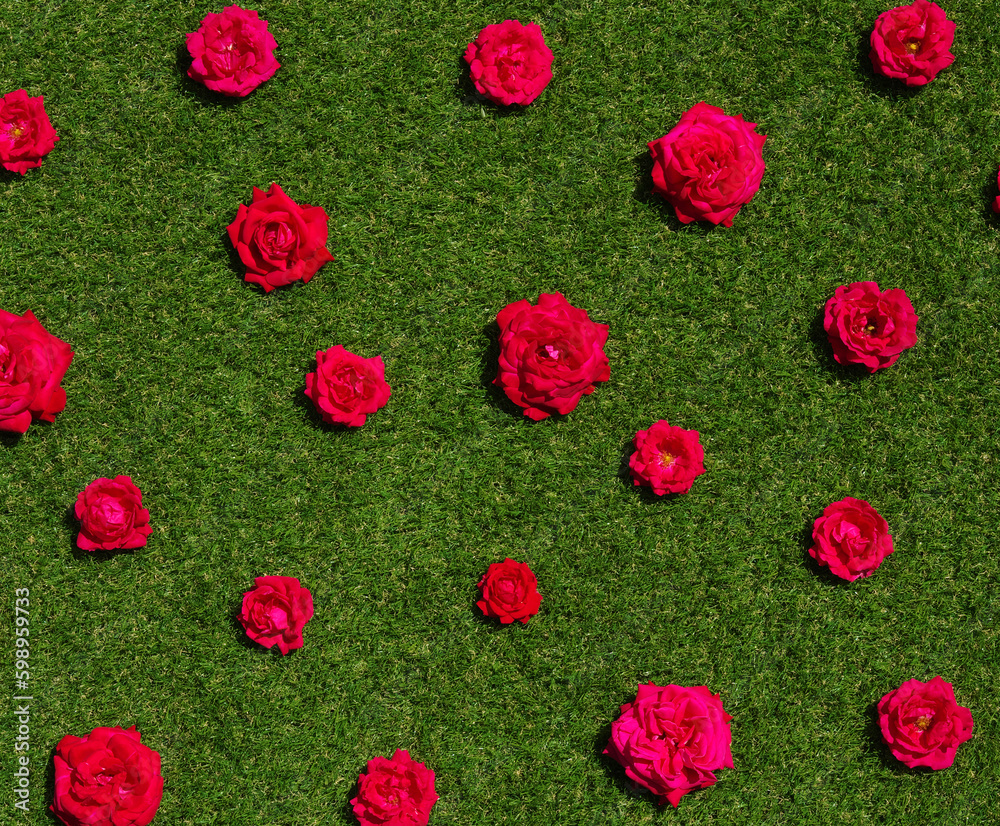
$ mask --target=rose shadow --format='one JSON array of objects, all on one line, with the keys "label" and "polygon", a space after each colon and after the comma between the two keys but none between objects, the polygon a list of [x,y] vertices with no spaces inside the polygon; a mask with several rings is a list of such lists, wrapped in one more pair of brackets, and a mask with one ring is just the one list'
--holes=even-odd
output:
[{"label": "rose shadow", "polygon": [[50,749],[46,765],[45,774],[45,784],[46,796],[43,804],[45,813],[49,821],[60,826],[64,826],[64,822],[53,813],[47,804],[53,802],[55,798],[55,773],[54,758],[56,754],[58,743]]},{"label": "rose shadow", "polygon": [[177,46],[175,65],[177,81],[177,90],[180,94],[198,99],[202,104],[222,108],[232,108],[253,95],[256,90],[243,98],[229,96],[210,90],[203,84],[189,77],[187,73],[193,62],[192,58],[185,42]]},{"label": "rose shadow", "polygon": [[471,76],[468,63],[464,59],[465,50],[463,48],[456,59],[457,77],[454,88],[455,96],[463,106],[470,108],[477,106],[481,106],[488,110],[493,110],[495,117],[522,117],[526,112],[527,107],[517,104],[503,106],[495,103],[477,90]]},{"label": "rose shadow", "polygon": [[643,503],[649,504],[673,502],[685,494],[675,493],[667,493],[663,495],[657,495],[650,485],[636,485],[632,477],[630,465],[630,459],[636,451],[633,437],[629,437],[621,444],[619,468],[617,475],[623,486],[635,493]]},{"label": "rose shadow", "polygon": [[[662,808],[650,791],[630,780],[627,775],[623,766],[604,752],[611,737],[612,723],[610,722],[601,728],[593,742],[593,753],[604,770],[605,774],[618,792],[634,799],[643,801],[656,812]],[[620,706],[626,703],[633,702],[635,698],[634,694],[624,699],[613,716],[616,720],[620,712]]]},{"label": "rose shadow", "polygon": [[75,515],[75,503],[67,508],[64,514],[63,523],[68,531],[69,550],[76,561],[81,562],[86,560],[101,563],[107,562],[120,555],[129,555],[134,556],[136,550],[142,550],[142,548],[134,549],[97,550],[89,551],[81,549],[76,541],[80,530],[80,522]]},{"label": "rose shadow", "polygon": [[809,330],[808,337],[814,351],[816,361],[828,375],[839,381],[854,383],[878,380],[878,371],[873,375],[862,365],[845,365],[836,361],[824,326],[825,308],[825,303],[815,316]]},{"label": "rose shadow", "polygon": [[242,594],[234,607],[229,613],[230,621],[230,630],[233,631],[235,641],[243,648],[250,651],[264,653],[269,653],[271,649],[269,649],[252,640],[247,634],[245,629],[240,621],[240,617],[242,613]]},{"label": "rose shadow", "polygon": [[926,767],[911,768],[894,756],[888,744],[883,737],[879,723],[878,701],[869,704],[865,709],[865,725],[863,733],[864,743],[864,751],[876,754],[884,768],[898,775],[920,776],[934,774],[934,770]]},{"label": "rose shadow", "polygon": [[[288,397],[293,405],[301,409],[309,423],[314,429],[329,433],[350,433],[361,430],[363,426],[359,427],[352,427],[342,424],[326,422],[323,418],[310,398],[306,395],[304,378],[307,373],[315,372],[317,365],[314,355],[309,360],[307,365],[302,368],[299,375],[303,376],[303,382],[292,391]],[[381,409],[373,413],[367,414],[366,424],[381,412]]]},{"label": "rose shadow", "polygon": [[499,325],[494,321],[482,327],[481,334],[488,341],[481,359],[480,383],[484,390],[484,398],[486,403],[503,413],[510,414],[515,421],[523,420],[526,425],[538,425],[550,420],[561,422],[566,420],[566,416],[555,413],[544,419],[536,421],[525,415],[523,409],[510,400],[504,391],[493,383],[497,375],[500,351],[499,339],[500,335]]},{"label": "rose shadow", "polygon": [[654,163],[648,149],[633,157],[632,161],[636,168],[635,177],[635,186],[632,193],[632,198],[640,204],[647,205],[658,212],[662,220],[671,232],[688,231],[699,231],[706,234],[716,230],[719,226],[708,221],[695,221],[685,225],[677,218],[676,211],[668,201],[653,191],[654,185],[652,174]]},{"label": "rose shadow", "polygon": [[983,220],[985,225],[996,228],[1000,226],[1000,215],[993,210],[993,205],[999,195],[998,188],[997,176],[991,173],[989,181],[982,187],[983,209]]},{"label": "rose shadow", "polygon": [[904,81],[886,77],[875,71],[870,58],[871,46],[871,34],[875,24],[875,18],[867,28],[861,27],[855,31],[858,38],[857,58],[855,62],[855,72],[858,77],[870,90],[884,98],[891,100],[908,100],[918,94],[923,87],[906,85]]}]

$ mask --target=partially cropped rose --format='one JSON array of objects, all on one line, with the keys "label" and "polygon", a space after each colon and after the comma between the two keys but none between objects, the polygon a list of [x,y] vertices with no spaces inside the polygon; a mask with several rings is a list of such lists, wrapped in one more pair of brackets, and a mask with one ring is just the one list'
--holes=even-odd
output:
[{"label": "partially cropped rose", "polygon": [[502,105],[518,104],[528,105],[540,94],[552,78],[553,53],[546,45],[539,25],[535,23],[523,24],[516,20],[507,20],[502,23],[488,25],[480,32],[475,41],[468,45],[464,57],[470,68],[470,75],[478,91],[495,103]]},{"label": "partially cropped rose", "polygon": [[133,549],[145,546],[152,530],[149,524],[150,512],[142,506],[142,493],[129,476],[119,475],[112,479],[102,477],[95,480],[79,493],[75,507],[75,514],[81,525],[76,544],[80,549],[89,551],[100,550]]},{"label": "partially cropped rose", "polygon": [[[994,200],[992,204],[992,208],[995,213],[1000,213],[1000,196],[997,196]],[[998,187],[1000,187],[1000,172],[998,172]]]},{"label": "partially cropped rose", "polygon": [[246,268],[245,281],[259,285],[267,292],[300,280],[306,284],[324,264],[335,259],[326,248],[328,233],[328,217],[323,208],[304,204],[298,204],[286,195],[278,184],[272,183],[267,193],[254,186],[252,203],[248,206],[240,204],[235,220],[227,227],[229,238]]},{"label": "partially cropped rose", "polygon": [[893,541],[886,521],[867,501],[848,497],[826,506],[822,516],[815,521],[813,529],[813,545],[808,552],[820,565],[828,567],[833,574],[849,581],[862,577],[869,577],[881,564],[885,557],[894,552]]},{"label": "partially cropped rose", "polygon": [[503,563],[492,563],[478,584],[483,596],[476,604],[485,616],[499,620],[503,624],[509,624],[517,620],[526,624],[530,617],[538,613],[542,597],[538,592],[536,576],[527,564],[506,557]]},{"label": "partially cropped rose", "polygon": [[140,734],[133,726],[127,729],[116,727],[97,727],[82,737],[67,734],[58,743],[54,757],[55,791],[51,810],[66,826],[145,826],[153,820],[162,797],[163,789],[160,754],[140,742]]},{"label": "partially cropped rose", "polygon": [[634,484],[651,486],[656,494],[661,496],[668,493],[685,493],[690,490],[696,477],[706,471],[703,462],[704,452],[699,440],[699,432],[671,425],[665,419],[661,419],[646,430],[637,431],[634,438],[635,451],[630,458],[629,463]]},{"label": "partially cropped rose", "polygon": [[259,18],[257,11],[244,9],[232,4],[219,13],[209,13],[203,20],[198,30],[186,36],[187,47],[193,59],[188,75],[210,89],[232,97],[244,97],[275,74],[280,65],[273,53],[278,44],[268,29],[268,22]]},{"label": "partially cropped rose", "polygon": [[755,132],[756,123],[744,122],[742,115],[728,116],[722,109],[700,102],[683,114],[677,125],[664,136],[648,144],[653,161],[652,174],[655,192],[663,197],[674,207],[678,220],[685,224],[694,221],[707,221],[729,227],[742,206],[751,200],[759,188],[765,168],[762,151],[766,136]]},{"label": "partially cropped rose", "polygon": [[603,349],[608,337],[609,327],[590,320],[587,312],[568,303],[561,293],[540,294],[536,306],[523,299],[508,305],[498,313],[497,322],[500,328],[500,350],[498,374],[493,383],[502,389],[510,400],[524,409],[524,416],[540,421],[555,413],[566,414],[574,409],[582,396],[593,392],[597,381],[606,381],[610,378],[609,361]]},{"label": "partially cropped rose", "polygon": [[391,395],[391,388],[385,380],[385,367],[381,357],[364,358],[349,351],[340,345],[335,345],[327,350],[316,352],[317,370],[306,375],[306,393],[326,423],[358,427],[364,424],[368,415],[375,412],[386,404]]},{"label": "partially cropped rose", "polygon": [[911,4],[894,8],[884,12],[878,17],[871,35],[870,58],[875,71],[887,77],[902,80],[909,86],[925,85],[936,77],[938,73],[954,61],[954,55],[949,51],[953,43],[956,24],[947,18],[943,9],[935,3],[927,0],[916,0]]},{"label": "partially cropped rose", "polygon": [[24,175],[28,169],[39,167],[43,157],[49,153],[59,139],[45,111],[43,96],[29,97],[25,89],[19,89],[0,97],[0,163],[6,170]]},{"label": "partially cropped rose", "polygon": [[66,407],[66,394],[60,383],[74,355],[69,345],[48,332],[29,309],[20,317],[0,309],[0,430],[24,434],[33,420],[54,421],[54,417]]},{"label": "partially cropped rose", "polygon": [[937,770],[950,767],[953,763],[958,746],[972,737],[973,721],[970,709],[957,705],[952,684],[936,676],[925,683],[912,678],[887,694],[878,702],[879,725],[884,738],[894,756],[911,768],[924,767]]},{"label": "partially cropped rose", "polygon": [[361,826],[427,826],[431,810],[438,798],[434,787],[435,773],[424,765],[413,760],[405,749],[397,749],[390,760],[380,756],[368,761],[367,772],[359,774],[357,795],[350,802]]},{"label": "partially cropped rose", "polygon": [[255,587],[244,594],[240,620],[249,638],[267,648],[277,645],[283,656],[291,650],[302,648],[304,643],[302,632],[307,622],[312,618],[314,611],[311,593],[296,578],[284,576],[265,576],[255,578]]},{"label": "partially cropped rose", "polygon": [[676,808],[682,796],[693,790],[713,785],[716,781],[715,770],[734,767],[731,749],[730,715],[725,712],[718,694],[713,695],[706,686],[685,687],[671,684],[661,687],[652,683],[639,685],[635,702],[621,706],[621,715],[612,725],[611,736],[604,752],[624,767],[628,777],[654,794],[660,803],[670,802]]},{"label": "partially cropped rose", "polygon": [[872,373],[895,363],[902,352],[917,343],[916,326],[918,318],[907,294],[901,289],[880,290],[876,282],[855,282],[838,287],[825,306],[824,325],[837,362],[847,365],[858,364],[865,366]]}]

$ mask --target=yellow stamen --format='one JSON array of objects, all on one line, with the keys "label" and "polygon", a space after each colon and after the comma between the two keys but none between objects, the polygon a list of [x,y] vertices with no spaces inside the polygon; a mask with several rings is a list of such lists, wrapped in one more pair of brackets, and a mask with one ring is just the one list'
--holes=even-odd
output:
[{"label": "yellow stamen", "polygon": [[676,457],[668,452],[662,452],[659,457],[659,463],[664,467],[669,467],[676,461]]},{"label": "yellow stamen", "polygon": [[905,41],[904,45],[910,52],[915,54],[921,47],[921,40],[912,39]]},{"label": "yellow stamen", "polygon": [[918,718],[914,724],[917,729],[921,731],[926,731],[930,725],[931,719],[925,715]]}]

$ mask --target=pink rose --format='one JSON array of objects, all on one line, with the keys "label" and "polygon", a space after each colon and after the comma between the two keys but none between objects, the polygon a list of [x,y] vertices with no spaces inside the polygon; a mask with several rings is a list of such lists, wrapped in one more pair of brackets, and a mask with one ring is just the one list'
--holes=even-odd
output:
[{"label": "pink rose", "polygon": [[42,157],[48,154],[59,139],[45,111],[42,96],[29,97],[25,89],[19,89],[0,97],[0,163],[6,170],[24,175],[28,169],[40,167]]},{"label": "pink rose", "polygon": [[47,332],[30,310],[20,317],[0,309],[0,430],[24,434],[33,420],[54,421],[54,417],[65,408],[66,394],[60,383],[74,355],[70,345]]},{"label": "pink rose", "polygon": [[386,404],[391,395],[390,386],[386,383],[384,363],[381,357],[363,358],[347,350],[339,344],[324,351],[317,351],[317,372],[307,374],[305,393],[313,402],[322,419],[327,423],[358,427],[365,423],[367,415],[375,412]]},{"label": "pink rose", "polygon": [[905,291],[901,289],[881,291],[876,282],[856,282],[838,287],[825,306],[824,325],[837,362],[845,365],[852,364],[863,364],[871,373],[894,364],[903,350],[913,346],[917,342],[916,331],[917,316]]},{"label": "pink rose", "polygon": [[244,593],[240,621],[249,637],[254,641],[267,648],[277,645],[283,656],[291,650],[303,647],[302,631],[314,612],[312,597],[310,591],[301,585],[298,579],[285,576],[265,576],[255,578],[255,587]]},{"label": "pink rose", "polygon": [[661,496],[667,493],[685,493],[690,490],[696,477],[705,472],[703,462],[704,452],[699,440],[699,432],[670,425],[667,420],[661,419],[646,430],[637,431],[634,438],[635,451],[629,461],[634,484],[651,486],[656,494]]},{"label": "pink rose", "polygon": [[911,768],[924,767],[937,770],[952,766],[959,745],[972,738],[973,720],[970,709],[957,705],[952,685],[937,675],[925,683],[912,678],[887,694],[878,702],[879,724],[884,738],[894,756]]},{"label": "pink rose", "polygon": [[537,579],[528,565],[506,557],[503,563],[492,563],[478,584],[483,598],[476,603],[486,617],[499,619],[502,624],[509,624],[516,620],[526,624],[530,617],[538,613],[542,599],[537,590]]},{"label": "pink rose", "polygon": [[703,220],[729,227],[742,206],[750,201],[759,188],[765,168],[762,151],[766,136],[755,132],[756,123],[744,122],[742,115],[728,116],[720,108],[700,102],[683,114],[677,125],[664,136],[648,144],[653,161],[653,190],[673,205],[678,219],[684,224]]},{"label": "pink rose", "polygon": [[367,772],[359,775],[357,796],[350,801],[361,826],[427,826],[431,810],[438,798],[434,788],[435,773],[411,758],[406,750],[397,749],[390,760],[380,756],[368,761]]},{"label": "pink rose", "polygon": [[194,61],[187,74],[210,89],[232,97],[244,97],[274,75],[280,64],[272,54],[277,45],[275,39],[268,30],[268,22],[259,18],[258,12],[233,5],[227,7],[220,13],[209,13],[203,20],[198,30],[186,36],[187,47]]},{"label": "pink rose", "polygon": [[590,321],[587,312],[568,303],[561,293],[540,294],[535,306],[523,299],[508,305],[498,313],[497,322],[500,328],[500,350],[498,374],[493,383],[504,391],[510,400],[524,409],[524,415],[534,420],[541,420],[555,413],[566,414],[574,410],[582,395],[593,393],[596,381],[606,381],[610,378],[609,361],[603,350],[610,327]]},{"label": "pink rose", "polygon": [[149,511],[142,507],[142,493],[129,476],[119,475],[112,479],[102,477],[95,480],[79,493],[75,508],[75,516],[81,522],[77,542],[79,549],[88,551],[101,550],[132,549],[145,546],[152,530],[149,526]]},{"label": "pink rose", "polygon": [[58,743],[54,757],[55,789],[51,810],[66,826],[145,826],[153,820],[162,797],[163,789],[160,754],[140,742],[140,734],[133,725],[127,730],[117,727],[96,727],[86,736],[65,735]]},{"label": "pink rose", "polygon": [[894,8],[884,12],[878,17],[871,35],[870,57],[874,70],[886,77],[903,80],[909,86],[918,86],[926,84],[935,78],[939,72],[954,62],[954,57],[949,50],[953,42],[956,24],[948,19],[940,6],[927,0],[915,0],[912,4]]},{"label": "pink rose", "polygon": [[335,259],[325,247],[328,236],[328,217],[323,208],[298,204],[286,195],[278,184],[272,183],[267,193],[254,186],[252,203],[249,207],[241,204],[235,219],[228,227],[229,238],[246,268],[245,281],[263,286],[265,293],[298,280],[306,284],[324,264]]},{"label": "pink rose", "polygon": [[862,577],[869,577],[881,564],[884,558],[894,551],[892,536],[888,532],[888,522],[866,501],[847,497],[827,506],[822,515],[815,521],[813,529],[813,545],[808,552],[820,565],[828,567],[833,574],[849,581]]},{"label": "pink rose", "polygon": [[464,57],[470,68],[470,74],[478,92],[499,105],[529,104],[541,93],[552,78],[553,53],[546,45],[539,25],[534,23],[523,25],[516,20],[507,20],[502,23],[488,25],[479,34],[474,42],[468,45]]},{"label": "pink rose", "polygon": [[690,791],[712,785],[717,781],[713,771],[726,767],[732,768],[730,717],[723,709],[719,695],[714,695],[704,686],[685,687],[672,684],[662,687],[651,684],[639,685],[635,702],[621,706],[621,715],[612,725],[611,736],[604,752],[624,767],[628,777],[654,794],[661,804],[668,801],[676,808],[681,798]]}]

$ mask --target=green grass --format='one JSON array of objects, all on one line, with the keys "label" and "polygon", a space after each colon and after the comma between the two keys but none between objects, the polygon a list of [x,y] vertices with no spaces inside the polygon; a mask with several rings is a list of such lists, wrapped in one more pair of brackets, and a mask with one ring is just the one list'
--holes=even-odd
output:
[{"label": "green grass", "polygon": [[[1000,315],[998,223],[989,211],[1000,161],[1000,92],[994,43],[1000,12],[977,0],[949,0],[944,9],[958,24],[954,65],[919,92],[872,76],[865,42],[883,2],[660,2],[442,3],[271,2],[256,6],[278,40],[281,70],[245,101],[224,101],[185,78],[184,35],[223,3],[0,2],[0,90],[40,93],[61,140],[37,171],[0,177],[0,308],[19,314],[30,309],[77,353],[64,381],[69,405],[55,420],[0,443],[1,594],[11,629],[14,588],[31,588],[33,812],[16,822],[48,824],[54,744],[99,725],[135,725],[162,756],[167,788],[155,824],[350,824],[353,787],[368,758],[404,747],[438,773],[433,824],[990,824],[1000,820],[997,676]],[[619,708],[646,681],[710,686],[732,716],[734,768],[672,810],[628,789],[623,772],[600,754]],[[611,379],[562,419],[530,423],[494,393],[496,312],[509,302],[557,290],[610,328]],[[742,115],[768,135],[762,188],[729,229],[682,225],[651,192],[645,143],[665,133],[700,99]],[[239,204],[270,183],[328,212],[335,260],[310,281],[267,295],[244,283],[223,235]],[[919,345],[873,377],[837,366],[822,333],[821,308],[838,285],[859,279],[906,289],[919,315]],[[908,771],[881,747],[872,704],[905,679],[947,678],[977,727],[948,771]],[[460,55],[482,26],[510,17],[539,22],[555,55],[554,81],[527,111],[509,114],[474,99]],[[316,351],[336,344],[384,360],[393,398],[356,433],[322,426],[301,392]],[[806,558],[810,525],[831,500],[866,498],[887,518],[898,549],[869,580],[836,582]],[[141,488],[155,530],[144,550],[102,557],[75,551],[69,507],[91,479],[129,473]],[[622,472],[632,434],[660,418],[701,432],[707,470],[687,496],[657,502],[635,490]],[[285,657],[249,646],[233,616],[256,575],[297,576],[315,595],[303,649]],[[494,627],[476,617],[477,578],[506,555],[531,564],[545,600],[526,627]],[[13,723],[0,727],[2,785],[13,776]]]}]

